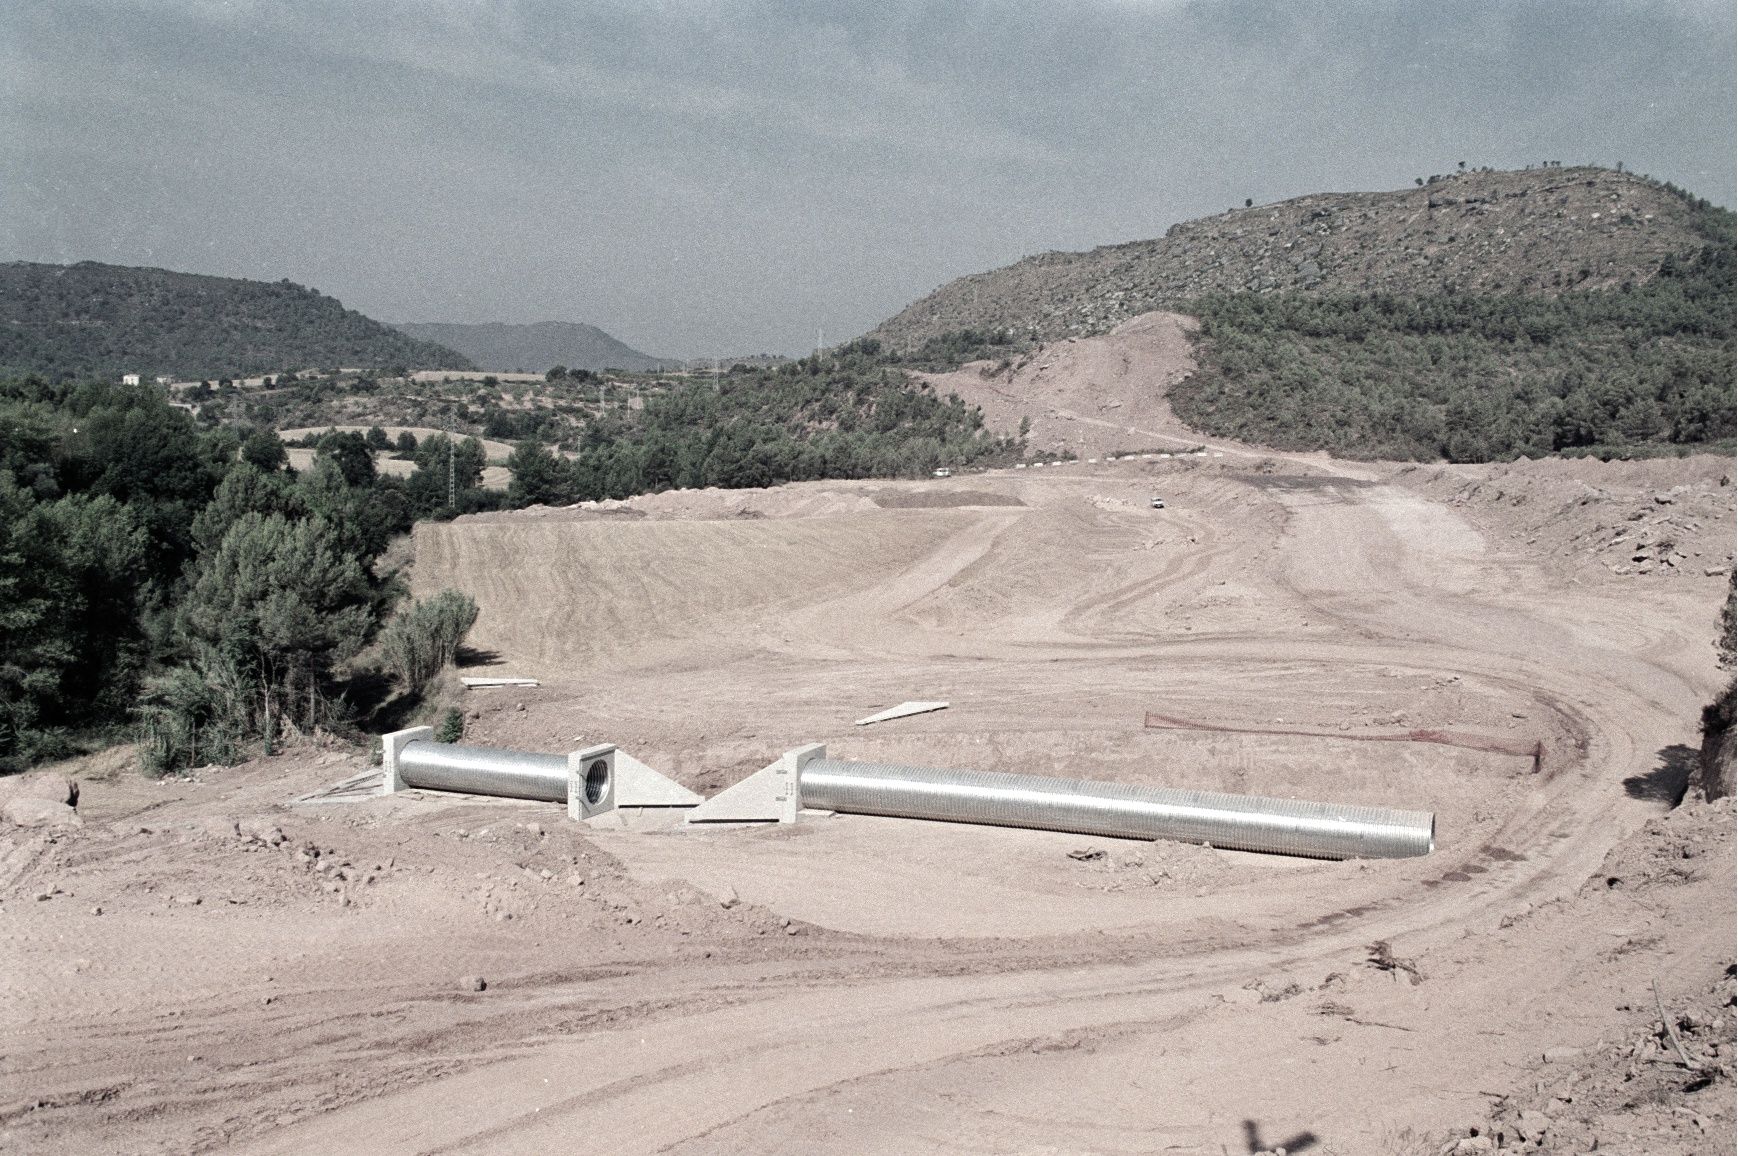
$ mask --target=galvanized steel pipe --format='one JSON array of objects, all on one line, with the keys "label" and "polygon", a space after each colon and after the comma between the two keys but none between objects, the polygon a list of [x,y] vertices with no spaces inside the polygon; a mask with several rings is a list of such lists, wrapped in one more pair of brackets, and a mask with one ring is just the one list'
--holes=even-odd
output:
[{"label": "galvanized steel pipe", "polygon": [[815,758],[800,766],[799,783],[803,807],[844,812],[1044,829],[1086,834],[1205,843],[1215,847],[1329,859],[1414,857],[1434,851],[1434,815],[1430,813],[1015,774],[942,769]]},{"label": "galvanized steel pipe", "polygon": [[[458,745],[423,740],[408,742],[398,754],[397,770],[406,787],[558,802],[568,800],[569,760],[567,756]],[[604,799],[610,786],[607,762],[598,759],[585,771],[585,799],[594,804]]]}]

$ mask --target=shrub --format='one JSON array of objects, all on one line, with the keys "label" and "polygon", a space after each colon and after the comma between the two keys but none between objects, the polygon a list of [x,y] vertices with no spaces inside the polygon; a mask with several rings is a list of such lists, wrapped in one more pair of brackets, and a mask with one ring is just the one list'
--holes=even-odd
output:
[{"label": "shrub", "polygon": [[213,764],[231,765],[242,758],[242,742],[254,723],[251,688],[238,665],[216,648],[200,646],[190,664],[176,667],[147,682],[137,713],[141,722],[137,747],[141,768],[147,777],[156,778],[182,768]]},{"label": "shrub", "polygon": [[449,744],[458,742],[464,736],[464,721],[462,713],[456,708],[449,708],[444,714],[435,730],[434,741]]},{"label": "shrub", "polygon": [[403,682],[406,692],[418,697],[439,671],[452,661],[469,630],[477,620],[478,608],[470,596],[447,589],[428,600],[418,602],[396,616],[381,634],[381,654],[386,668]]}]

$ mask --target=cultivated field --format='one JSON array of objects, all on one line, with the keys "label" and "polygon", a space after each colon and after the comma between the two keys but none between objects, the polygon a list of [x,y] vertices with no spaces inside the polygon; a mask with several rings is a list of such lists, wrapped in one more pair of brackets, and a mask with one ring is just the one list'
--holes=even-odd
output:
[{"label": "cultivated field", "polygon": [[[1432,1153],[1493,1113],[1542,1112],[1566,1150],[1729,1151],[1733,1141],[1729,976],[1734,933],[1732,803],[1667,810],[1703,705],[1720,683],[1710,644],[1732,557],[1732,461],[1398,467],[1212,446],[1213,456],[1077,464],[915,483],[814,483],[764,491],[691,492],[418,527],[415,591],[457,586],[477,598],[480,670],[542,679],[540,689],[475,693],[467,741],[553,751],[610,740],[703,793],[723,788],[793,746],[819,740],[833,755],[1372,803],[1437,812],[1438,851],[1424,860],[1333,864],[1180,846],[839,815],[779,828],[685,831],[644,819],[576,828],[557,807],[418,795],[350,802],[293,802],[367,767],[357,751],[313,748],[167,785],[90,767],[78,832],[0,834],[3,1060],[0,1150],[72,1153],[200,1150],[426,1152],[1206,1152]],[[1093,367],[1045,417],[1068,444],[1120,448],[1097,437],[1199,439],[1171,422],[1148,363],[1084,340],[1049,356]],[[1655,978],[1667,1005],[1719,1008],[1689,1041],[1716,1069],[1703,1084],[1627,1048],[1653,1017]],[[949,710],[859,729],[850,720],[913,698],[949,700]],[[1452,732],[1473,746],[1395,740],[1420,729]],[[1377,940],[1414,971],[1372,965]]]},{"label": "cultivated field", "polygon": [[[397,477],[409,477],[415,470],[415,462],[397,459],[390,451],[376,451],[374,455],[375,467],[380,474]],[[485,489],[505,490],[511,482],[512,472],[505,465],[485,465],[479,483]],[[371,427],[360,425],[337,425],[328,427],[306,427],[279,431],[279,436],[286,441],[297,440],[311,433],[318,434],[330,429],[346,432],[364,433]],[[290,445],[286,450],[289,465],[296,470],[306,470],[312,467],[315,455],[314,449]],[[513,447],[498,441],[479,439],[489,461],[503,461],[512,454]],[[383,431],[395,440],[401,433],[408,432],[420,440],[445,432],[427,427],[389,426]]]}]

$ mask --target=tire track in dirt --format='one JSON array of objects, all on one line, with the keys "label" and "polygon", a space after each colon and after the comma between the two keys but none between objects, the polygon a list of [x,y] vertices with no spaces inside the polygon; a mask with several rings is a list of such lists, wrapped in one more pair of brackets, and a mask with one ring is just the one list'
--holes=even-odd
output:
[{"label": "tire track in dirt", "polygon": [[[712,677],[750,681],[770,709],[879,680],[981,669],[985,656],[1004,660],[983,688],[1001,710],[971,721],[959,710],[911,725],[914,734],[993,725],[1013,758],[1032,746],[1009,737],[1028,727],[1038,742],[1097,733],[1055,706],[1055,689],[1132,676],[1160,663],[1211,692],[1283,662],[1289,676],[1347,681],[1376,668],[1455,675],[1470,696],[1518,705],[1553,742],[1545,774],[1491,781],[1501,820],[1451,836],[1433,860],[1372,871],[1286,875],[1266,905],[1228,893],[1237,921],[1188,917],[1114,936],[1092,934],[951,944],[861,936],[817,941],[801,958],[776,963],[643,959],[619,974],[551,972],[491,989],[486,999],[430,994],[417,984],[311,985],[288,996],[248,1049],[215,1044],[249,1015],[228,998],[162,1015],[60,1017],[7,1037],[26,1046],[26,1069],[96,1096],[121,1084],[95,1049],[122,1051],[134,1065],[176,1068],[191,1050],[236,1057],[210,1074],[186,1072],[85,1107],[83,1120],[152,1122],[176,1149],[244,1142],[260,1150],[300,1151],[373,1137],[380,1151],[535,1151],[574,1143],[621,1152],[712,1140],[778,1112],[820,1111],[818,1093],[940,1075],[1034,1040],[1211,1036],[1225,1053],[1202,1071],[1260,1071],[1271,1033],[1226,1033],[1231,999],[1250,981],[1344,968],[1376,937],[1443,952],[1469,930],[1575,891],[1611,844],[1652,809],[1627,798],[1617,781],[1673,737],[1696,686],[1660,659],[1623,654],[1601,635],[1575,631],[1573,616],[1537,622],[1488,576],[1501,562],[1424,504],[1344,476],[1293,489],[1234,481],[1288,511],[1279,546],[1252,545],[1219,493],[1198,503],[1208,540],[1155,575],[1116,566],[1117,536],[1139,519],[1099,516],[1083,550],[1057,537],[1013,612],[1051,598],[1059,610],[1028,638],[962,638],[930,626],[931,599],[982,573],[1035,511],[896,512],[872,534],[836,534],[826,518],[799,537],[752,522],[707,539],[746,556],[722,559],[706,590],[738,594],[787,549],[837,553],[805,583],[753,587],[755,607],[696,625],[685,616],[695,594],[665,577],[604,578],[621,619],[540,620],[534,598],[585,596],[591,578],[561,577],[552,595],[535,573],[489,587],[504,628],[562,655],[567,632],[617,620],[636,639],[636,601],[683,627],[670,645],[731,655],[740,666]],[[1150,609],[1188,586],[1247,570],[1256,591],[1331,627],[1306,637],[1269,625],[1207,636],[1156,633]],[[703,537],[678,526],[629,549],[622,564],[655,565],[662,551],[692,549]],[[1043,509],[1051,496],[1102,482],[1064,474],[1003,480]],[[503,565],[474,541],[430,571],[475,575]],[[1424,1110],[1429,1092],[1383,1084],[1384,1110]],[[1190,1097],[1229,1111],[1230,1090],[1193,1084]],[[223,1109],[238,1100],[270,1105],[265,1121]],[[539,550],[589,538],[543,530]],[[685,706],[706,696],[704,677],[683,681]],[[892,529],[908,536],[896,550],[868,549]],[[868,601],[834,584],[843,573],[872,593]],[[649,676],[623,693],[664,688]]]},{"label": "tire track in dirt", "polygon": [[[1631,766],[1664,731],[1671,700],[1692,690],[1667,672],[1620,661],[1610,674],[1586,676],[1612,659],[1595,651],[1565,664],[1560,656],[1582,650],[1549,628],[1429,584],[1432,568],[1380,508],[1387,494],[1368,499],[1355,488],[1315,515],[1294,507],[1291,553],[1334,558],[1334,567],[1293,573],[1289,584],[1312,615],[1328,615],[1381,639],[1362,643],[1285,644],[1288,655],[1330,671],[1337,663],[1396,661],[1478,677],[1555,716],[1560,734],[1585,737],[1584,753],[1572,736],[1559,760],[1492,838],[1435,864],[1445,876],[1479,864],[1479,881],[1457,887],[1418,884],[1324,926],[1315,922],[1278,935],[1251,930],[1249,947],[1224,946],[1137,968],[1105,964],[1067,975],[1020,973],[987,978],[879,981],[842,991],[832,987],[779,995],[730,1011],[684,1016],[644,1030],[639,1053],[614,1034],[549,1046],[539,1054],[346,1112],[282,1138],[293,1144],[317,1143],[365,1122],[388,1150],[537,1151],[564,1135],[584,1134],[604,1146],[643,1151],[704,1134],[795,1096],[892,1071],[949,1063],[1028,1033],[1071,1032],[1120,1023],[1187,1025],[1206,1013],[1189,1010],[1188,998],[1272,971],[1345,957],[1375,937],[1416,936],[1467,925],[1503,904],[1573,890],[1642,811],[1594,776],[1599,765]],[[980,557],[1010,520],[952,540],[944,554],[910,569],[875,604],[884,621]],[[1167,648],[1226,662],[1262,655],[1265,639],[1180,641]],[[1163,586],[1157,579],[1070,609],[1077,622],[1101,620]],[[607,1071],[556,1091],[540,1091],[535,1073]],[[852,599],[841,599],[814,610],[804,629],[823,635],[834,615],[851,612]],[[1532,659],[1538,653],[1555,654],[1566,675]],[[1220,560],[1205,550],[1191,573],[1198,575]],[[1636,693],[1629,680],[1639,676],[1650,693]],[[292,1150],[272,1141],[258,1150]]]}]

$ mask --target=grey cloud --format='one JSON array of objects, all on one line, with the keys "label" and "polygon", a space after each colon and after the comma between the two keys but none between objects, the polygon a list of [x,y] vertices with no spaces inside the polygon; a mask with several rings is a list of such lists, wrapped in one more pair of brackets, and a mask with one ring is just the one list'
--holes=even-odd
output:
[{"label": "grey cloud", "polygon": [[1177,219],[1321,189],[1395,187],[1463,160],[1511,167],[1544,159],[1622,161],[1727,204],[1733,203],[1733,11],[1724,4],[1282,2],[923,4],[398,3],[79,3],[61,0],[0,15],[6,106],[0,117],[0,161],[21,178],[0,187],[0,244],[16,258],[140,263],[311,283],[370,313],[395,319],[591,321],[657,354],[806,348],[818,326],[833,340],[859,332],[944,280],[1041,251],[1155,235]]}]

